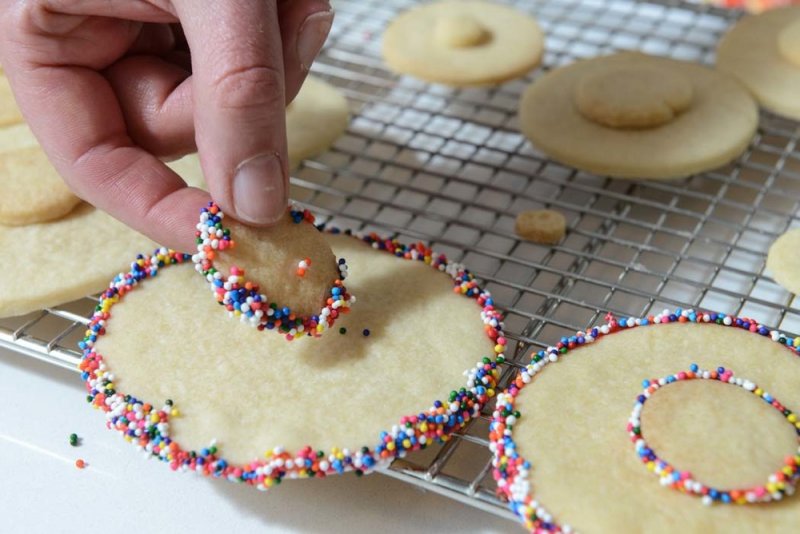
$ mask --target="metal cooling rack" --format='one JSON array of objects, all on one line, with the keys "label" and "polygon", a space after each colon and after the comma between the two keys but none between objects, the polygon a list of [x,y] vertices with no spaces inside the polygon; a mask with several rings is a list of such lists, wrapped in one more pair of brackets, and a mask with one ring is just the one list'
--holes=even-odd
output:
[{"label": "metal cooling rack", "polygon": [[[716,41],[739,14],[698,4],[673,1],[519,0],[516,6],[537,16],[548,37],[543,69],[523,79],[486,89],[453,89],[393,75],[385,69],[380,56],[380,36],[389,19],[413,3],[408,0],[339,0],[333,33],[314,70],[346,92],[354,112],[347,134],[327,153],[302,165],[292,180],[292,196],[340,227],[398,235],[400,239],[423,240],[474,269],[507,314],[506,324],[511,342],[503,383],[531,352],[600,321],[606,311],[636,316],[678,305],[748,315],[793,334],[800,334],[800,298],[785,291],[764,274],[765,254],[772,240],[792,226],[800,226],[800,175],[800,124],[763,114],[758,133],[746,153],[730,166],[680,181],[624,181],[589,175],[555,163],[532,147],[518,132],[515,109],[521,92],[542,71],[576,60],[624,48],[712,64]],[[489,408],[452,441],[397,460],[382,473],[505,517],[513,516],[495,495],[487,440]],[[73,370],[80,356],[74,348],[95,301],[87,299],[0,323],[0,346]],[[568,216],[569,232],[560,246],[545,247],[517,240],[512,227],[518,211],[553,207]]]}]

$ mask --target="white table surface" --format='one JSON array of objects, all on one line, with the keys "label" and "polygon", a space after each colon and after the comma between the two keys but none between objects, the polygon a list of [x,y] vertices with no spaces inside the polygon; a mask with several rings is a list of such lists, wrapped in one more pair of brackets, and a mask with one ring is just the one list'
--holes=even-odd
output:
[{"label": "white table surface", "polygon": [[[394,532],[458,532],[473,533],[522,532],[521,528],[513,523],[378,474],[360,478],[350,475],[319,480],[288,481],[266,494],[246,486],[171,471],[166,464],[146,460],[136,448],[105,427],[103,414],[87,406],[82,382],[77,374],[0,349],[0,532],[85,532],[88,525],[92,530],[112,533],[183,532],[311,532],[315,533]],[[79,447],[70,447],[67,437],[74,432],[83,438]],[[82,471],[73,465],[79,457],[90,465]]]}]

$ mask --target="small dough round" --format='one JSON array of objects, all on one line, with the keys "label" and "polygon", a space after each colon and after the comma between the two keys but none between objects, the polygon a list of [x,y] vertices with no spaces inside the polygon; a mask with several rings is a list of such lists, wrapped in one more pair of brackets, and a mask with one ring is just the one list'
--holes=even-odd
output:
[{"label": "small dough round", "polygon": [[[227,275],[232,265],[245,270],[244,279],[260,285],[260,293],[266,294],[269,302],[274,302],[281,306],[288,306],[293,312],[305,316],[319,314],[334,283],[339,277],[337,260],[322,233],[312,224],[305,221],[295,224],[288,213],[273,226],[268,228],[257,228],[244,225],[230,218],[223,219],[223,225],[229,229],[236,246],[232,249],[217,253],[215,265]],[[296,274],[298,263],[307,258],[312,261],[303,278]]]},{"label": "small dough round", "polygon": [[[83,202],[65,217],[49,222],[13,227],[0,225],[0,249],[4,250],[3,274],[0,278],[0,317],[21,315],[46,307],[58,305],[102,291],[108,284],[110,275],[128,269],[131,259],[140,253],[151,253],[157,244],[107,214]],[[189,156],[170,164],[191,185],[205,188],[197,156]]]},{"label": "small dough round", "polygon": [[[398,424],[401,417],[427,409],[433,401],[466,384],[463,372],[494,351],[484,329],[480,306],[472,299],[454,293],[452,278],[421,262],[399,259],[349,236],[324,234],[337,256],[348,258],[352,270],[347,287],[360,297],[356,305],[336,322],[336,331],[319,338],[306,337],[290,343],[227,317],[213,300],[205,297],[205,284],[189,264],[171,266],[147,281],[113,308],[106,332],[94,346],[113,372],[118,389],[157,406],[171,398],[182,415],[170,421],[170,435],[186,450],[199,450],[215,439],[225,460],[238,464],[249,462],[280,445],[292,453],[306,446],[329,451],[334,447],[356,449],[377,444],[380,432]],[[366,327],[371,335],[361,334]]]},{"label": "small dough round", "polygon": [[[637,53],[626,52],[580,61],[552,71],[538,79],[524,93],[520,103],[520,126],[523,133],[539,148],[561,162],[592,173],[622,178],[678,178],[718,167],[732,161],[745,150],[757,128],[758,120],[757,108],[751,96],[733,78],[699,65]],[[610,91],[622,91],[620,83],[611,75],[619,75],[624,82],[625,93],[615,97]],[[602,122],[620,124],[614,128]]]},{"label": "small dough round", "polygon": [[16,141],[26,146],[5,150],[0,138],[0,224],[18,226],[48,221],[62,217],[71,211],[80,203],[80,199],[71,192],[50,162],[25,124],[12,130],[19,136]]},{"label": "small dough round", "polygon": [[401,14],[391,22],[383,37],[383,53],[385,61],[392,70],[430,81],[459,86],[494,84],[519,77],[538,65],[542,56],[544,44],[542,32],[534,19],[525,13],[510,7],[484,1],[455,1],[449,0],[415,7]]},{"label": "small dough round", "polygon": [[717,67],[736,76],[753,94],[763,107],[779,115],[800,120],[800,45],[800,5],[767,11],[758,15],[747,16],[740,20],[720,41],[717,51]]},{"label": "small dough round", "polygon": [[[702,505],[700,500],[661,486],[658,480],[639,460],[625,428],[643,379],[663,377],[689,368],[692,362],[707,370],[723,366],[763,387],[793,411],[800,405],[800,357],[768,337],[714,324],[673,324],[638,327],[615,333],[563,355],[557,362],[546,365],[518,395],[515,408],[522,414],[512,430],[519,454],[532,463],[529,479],[534,497],[561,524],[568,524],[578,532],[776,532],[796,532],[800,501],[797,495],[764,505]],[[692,471],[699,481],[727,488],[759,484],[783,464],[784,456],[795,454],[798,444],[796,432],[774,408],[736,387],[724,384],[695,381],[674,384],[652,396],[642,414],[642,427],[653,449],[676,467]]]},{"label": "small dough round", "polygon": [[0,69],[0,127],[16,124],[22,122],[23,118],[14,98],[8,79]]},{"label": "small dough round", "polygon": [[575,95],[575,102],[581,114],[586,118],[601,125],[613,128],[647,128],[662,125],[671,121],[680,113],[688,109],[692,101],[692,85],[686,77],[677,73],[670,73],[650,67],[625,66],[586,74],[577,85]]},{"label": "small dough round", "polygon": [[795,228],[780,236],[771,246],[768,253],[766,266],[770,270],[775,281],[785,288],[793,293],[800,295],[800,228]]},{"label": "small dough round", "polygon": [[559,243],[564,236],[566,231],[566,220],[563,214],[557,211],[543,209],[545,210],[532,210],[523,212],[518,215],[515,222],[515,231],[520,237],[533,242],[541,244],[553,245]]},{"label": "small dough round", "polygon": [[345,131],[349,123],[349,109],[347,100],[338,88],[313,76],[309,76],[305,81],[294,101],[286,109],[286,125],[290,170],[295,169],[304,160],[327,150]]}]

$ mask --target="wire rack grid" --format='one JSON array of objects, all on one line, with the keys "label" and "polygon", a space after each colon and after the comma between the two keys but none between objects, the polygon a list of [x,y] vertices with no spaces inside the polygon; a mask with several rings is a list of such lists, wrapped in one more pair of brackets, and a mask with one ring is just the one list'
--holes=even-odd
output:
[{"label": "wire rack grid", "polygon": [[[764,272],[766,250],[776,237],[789,228],[800,226],[800,124],[763,113],[758,133],[745,154],[727,167],[678,181],[619,181],[586,174],[556,163],[530,145],[518,131],[516,109],[521,91],[543,71],[575,60],[626,48],[711,64],[718,39],[740,14],[676,0],[566,0],[516,1],[515,6],[536,16],[547,35],[543,68],[525,78],[490,88],[452,89],[388,73],[380,57],[380,36],[387,23],[413,1],[338,0],[336,21],[328,44],[313,71],[342,89],[351,101],[353,116],[348,132],[324,155],[305,162],[292,179],[292,196],[338,227],[396,235],[399,239],[427,241],[450,257],[471,266],[505,313],[510,345],[502,386],[531,352],[598,322],[607,311],[637,317],[667,307],[693,307],[751,316],[790,333],[800,333],[800,299],[781,288]],[[382,473],[502,516],[514,517],[494,491],[487,438],[490,407],[453,440],[396,461]],[[73,370],[80,356],[74,348],[95,301],[84,300],[0,323],[0,346]],[[516,239],[513,228],[516,213],[545,206],[566,214],[569,232],[561,244],[548,248]]]}]

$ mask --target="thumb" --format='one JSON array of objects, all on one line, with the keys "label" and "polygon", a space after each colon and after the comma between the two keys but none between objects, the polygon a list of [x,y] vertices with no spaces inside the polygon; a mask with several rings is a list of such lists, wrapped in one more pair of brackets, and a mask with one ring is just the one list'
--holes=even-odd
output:
[{"label": "thumb", "polygon": [[288,181],[285,122],[285,94],[282,46],[276,2],[260,0],[227,0],[223,2],[197,2],[193,0],[173,0],[191,51],[193,76],[195,132],[198,151],[211,195],[226,211],[241,221],[254,225],[268,225],[274,223],[285,211],[288,201]]}]

